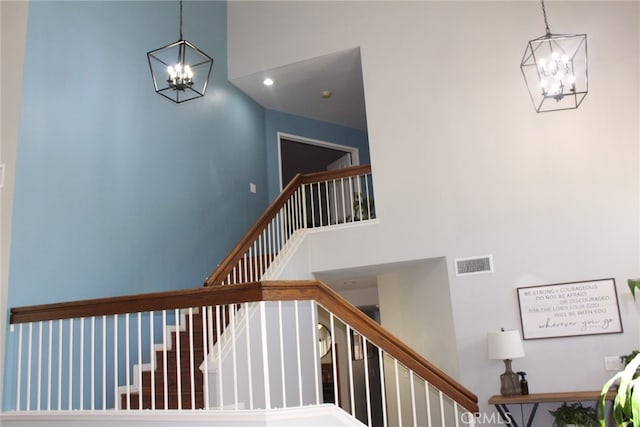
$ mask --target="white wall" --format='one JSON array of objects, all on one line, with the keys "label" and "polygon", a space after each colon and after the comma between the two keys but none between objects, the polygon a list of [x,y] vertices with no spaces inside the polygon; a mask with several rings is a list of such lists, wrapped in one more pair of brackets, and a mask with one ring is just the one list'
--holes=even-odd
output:
[{"label": "white wall", "polygon": [[[22,75],[28,5],[28,1],[14,1],[2,0],[0,4],[0,19],[1,23],[0,50],[2,52],[0,77],[1,96],[0,111],[0,163],[5,164],[5,183],[1,191],[0,204],[0,377],[0,384],[3,384],[4,362],[4,350],[6,323],[8,319],[6,302],[7,298],[8,282],[9,251],[11,234],[11,225],[13,198],[13,188],[18,127],[18,120],[20,108]],[[2,400],[3,387],[0,387],[0,403]]]},{"label": "white wall", "polygon": [[413,348],[454,378],[458,376],[458,359],[450,356],[457,353],[455,334],[446,263],[444,257],[412,263],[378,275],[378,287],[381,323],[388,330],[406,343],[410,343]]},{"label": "white wall", "polygon": [[[377,213],[381,223],[374,228],[358,228],[314,235],[310,251],[312,272],[446,256],[455,328],[460,381],[478,394],[484,411],[488,397],[497,393],[501,362],[486,359],[486,333],[501,328],[519,327],[516,287],[609,277],[616,277],[625,334],[525,341],[526,358],[514,362],[516,369],[528,371],[531,392],[595,389],[610,375],[603,368],[603,356],[624,354],[639,346],[638,313],[625,287],[626,278],[639,275],[639,179],[638,175],[639,109],[639,4],[635,2],[551,2],[546,5],[552,30],[560,33],[583,32],[588,33],[591,90],[579,110],[541,114],[535,114],[518,67],[527,41],[544,33],[539,2],[239,2],[229,3],[229,75],[233,78],[356,46],[361,50]],[[457,278],[451,271],[452,259],[493,253],[495,274]]]}]

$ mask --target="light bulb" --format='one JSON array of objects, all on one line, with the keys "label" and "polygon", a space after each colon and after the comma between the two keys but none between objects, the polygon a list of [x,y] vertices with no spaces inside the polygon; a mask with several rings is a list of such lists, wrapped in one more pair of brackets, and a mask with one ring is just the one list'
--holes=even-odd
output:
[{"label": "light bulb", "polygon": [[273,79],[269,78],[266,78],[263,80],[263,84],[266,86],[272,86],[274,83]]}]

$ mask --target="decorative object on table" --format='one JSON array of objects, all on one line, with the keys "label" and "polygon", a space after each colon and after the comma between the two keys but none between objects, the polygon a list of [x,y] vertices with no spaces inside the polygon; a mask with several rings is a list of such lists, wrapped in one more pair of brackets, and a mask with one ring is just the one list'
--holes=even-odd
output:
[{"label": "decorative object on table", "polygon": [[517,372],[521,379],[520,380],[521,395],[528,395],[529,393],[529,389],[528,382],[525,377],[526,376],[526,372],[522,371],[518,371],[520,372]]},{"label": "decorative object on table", "polygon": [[176,103],[180,103],[204,96],[208,83],[214,59],[183,38],[182,28],[183,14],[182,0],[180,0],[179,40],[163,47],[147,53],[148,60],[156,93],[161,95]]},{"label": "decorative object on table", "polygon": [[503,327],[500,332],[488,333],[488,358],[491,359],[503,360],[505,365],[505,372],[500,375],[500,381],[501,387],[500,391],[503,396],[521,395],[521,390],[518,375],[512,369],[512,359],[524,357],[524,351],[519,331],[515,330],[505,331]]},{"label": "decorative object on table", "polygon": [[581,402],[577,402],[568,404],[565,401],[560,407],[553,411],[548,411],[554,418],[554,427],[596,427],[598,423],[596,408],[588,406],[583,406]]},{"label": "decorative object on table", "polygon": [[622,333],[622,327],[615,282],[614,278],[603,279],[535,286],[523,287],[517,289],[523,336],[523,340],[545,338],[605,334]]},{"label": "decorative object on table", "polygon": [[637,375],[640,364],[640,355],[636,354],[634,358],[627,363],[624,369],[616,374],[604,384],[601,393],[601,397],[599,401],[597,415],[601,427],[605,427],[605,419],[607,418],[606,405],[606,396],[608,391],[613,388],[615,391],[615,384],[617,384],[617,391],[612,406],[612,415],[617,426],[630,427],[640,427],[640,379]]},{"label": "decorative object on table", "polygon": [[575,109],[581,104],[588,91],[587,40],[586,34],[552,34],[549,27],[544,0],[540,0],[542,8],[545,26],[545,35],[529,41],[520,66],[534,106],[537,113],[558,110]]}]

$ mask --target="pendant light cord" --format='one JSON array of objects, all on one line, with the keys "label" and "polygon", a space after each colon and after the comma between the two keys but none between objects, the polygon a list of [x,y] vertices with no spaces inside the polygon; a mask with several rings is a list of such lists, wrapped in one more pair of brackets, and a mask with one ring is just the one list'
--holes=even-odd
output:
[{"label": "pendant light cord", "polygon": [[[179,26],[180,40],[183,40],[182,24],[183,22],[183,2],[184,1],[180,0],[179,5],[180,3],[180,17]],[[545,21],[546,19],[546,14],[545,16]]]},{"label": "pendant light cord", "polygon": [[548,22],[544,0],[540,0],[542,8],[545,25],[546,35],[551,35],[551,33]]}]

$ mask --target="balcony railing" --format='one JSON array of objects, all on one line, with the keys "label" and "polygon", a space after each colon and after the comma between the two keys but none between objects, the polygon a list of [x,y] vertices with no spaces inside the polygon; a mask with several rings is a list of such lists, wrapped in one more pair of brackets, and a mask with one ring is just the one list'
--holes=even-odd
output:
[{"label": "balcony railing", "polygon": [[369,164],[331,171],[296,176],[221,263],[205,282],[206,286],[233,284],[262,280],[269,268],[284,258],[277,256],[287,249],[287,244],[303,230],[313,228],[320,228],[344,224],[358,223],[376,218],[371,171]]},{"label": "balcony railing", "polygon": [[[296,281],[292,282],[265,282],[83,301],[12,309],[10,341],[6,382],[14,387],[6,392],[13,397],[7,410],[21,412],[30,411],[165,410],[250,410],[301,407],[326,403],[334,403],[365,424],[397,426],[412,425],[441,426],[456,425],[464,412],[477,412],[477,397],[390,334],[319,281]],[[322,322],[330,331],[330,351],[321,359],[317,327]]]}]

